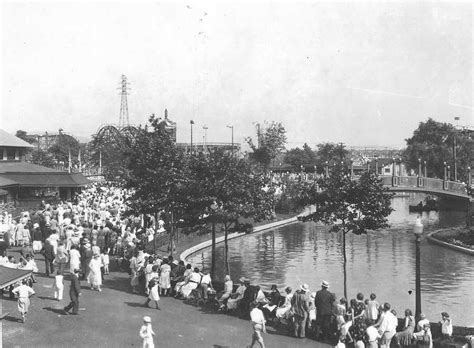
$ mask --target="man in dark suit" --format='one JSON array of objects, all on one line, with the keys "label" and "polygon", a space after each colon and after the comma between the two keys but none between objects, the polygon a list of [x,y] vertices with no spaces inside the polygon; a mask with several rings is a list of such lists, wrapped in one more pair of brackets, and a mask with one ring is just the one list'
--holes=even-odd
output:
[{"label": "man in dark suit", "polygon": [[330,336],[330,325],[333,303],[335,300],[335,295],[328,291],[329,285],[327,281],[323,281],[321,285],[321,289],[316,293],[315,300],[316,311],[317,315],[316,322],[316,335],[319,336],[322,328],[322,333],[323,339],[328,339]]},{"label": "man in dark suit", "polygon": [[73,310],[71,314],[77,315],[78,314],[79,306],[79,297],[81,296],[79,275],[80,271],[79,269],[75,269],[72,275],[71,274],[70,297],[71,301],[69,305],[63,308],[67,315],[72,308]]},{"label": "man in dark suit", "polygon": [[309,315],[309,307],[310,299],[308,295],[309,287],[307,284],[302,284],[299,291],[298,289],[293,296],[291,302],[291,308],[294,314],[294,333],[295,337],[305,338],[305,331],[307,319]]},{"label": "man in dark suit", "polygon": [[51,244],[49,240],[50,239],[46,239],[41,253],[42,253],[45,259],[45,272],[48,278],[50,274],[54,273],[54,264],[53,262],[55,258],[54,248]]}]

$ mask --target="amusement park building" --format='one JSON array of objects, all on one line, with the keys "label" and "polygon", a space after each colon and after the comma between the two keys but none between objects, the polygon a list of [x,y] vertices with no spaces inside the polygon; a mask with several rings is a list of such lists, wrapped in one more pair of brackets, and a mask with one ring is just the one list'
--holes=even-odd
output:
[{"label": "amusement park building", "polygon": [[37,205],[43,200],[70,199],[77,190],[89,183],[89,180],[80,173],[70,173],[26,162],[24,160],[25,153],[32,145],[0,129],[0,203],[11,203],[16,207],[31,207]]}]

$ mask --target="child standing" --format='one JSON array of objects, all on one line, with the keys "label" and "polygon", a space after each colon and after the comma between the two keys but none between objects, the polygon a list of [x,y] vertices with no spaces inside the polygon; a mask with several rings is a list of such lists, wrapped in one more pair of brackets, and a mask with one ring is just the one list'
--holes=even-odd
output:
[{"label": "child standing", "polygon": [[143,340],[143,348],[154,348],[153,336],[155,335],[151,325],[151,318],[148,316],[144,316],[143,320],[144,322],[140,330],[140,336]]},{"label": "child standing", "polygon": [[157,271],[157,267],[155,264],[152,268],[153,270],[151,274],[151,280],[150,280],[148,285],[149,293],[147,300],[144,304],[147,308],[150,301],[154,301],[156,305],[156,309],[160,310],[158,303],[160,299],[159,290],[159,280]]},{"label": "child standing", "polygon": [[61,301],[63,298],[63,291],[64,287],[63,280],[63,274],[58,270],[56,275],[54,279],[53,287],[54,291],[54,297],[57,301]]},{"label": "child standing", "polygon": [[18,309],[22,317],[22,323],[25,323],[26,319],[26,316],[30,305],[30,301],[29,298],[35,293],[33,289],[27,285],[27,281],[23,280],[22,284],[14,289],[13,288],[13,293],[18,295]]},{"label": "child standing", "polygon": [[262,311],[257,307],[257,303],[253,302],[251,305],[252,310],[250,312],[251,321],[253,326],[254,331],[252,337],[252,341],[250,347],[251,348],[254,346],[255,342],[258,342],[261,348],[265,348],[263,338],[261,333],[266,331],[265,323],[265,319]]},{"label": "child standing", "polygon": [[376,300],[376,296],[373,292],[370,296],[370,299],[367,304],[367,318],[370,325],[374,325],[377,322],[379,313],[379,304]]}]

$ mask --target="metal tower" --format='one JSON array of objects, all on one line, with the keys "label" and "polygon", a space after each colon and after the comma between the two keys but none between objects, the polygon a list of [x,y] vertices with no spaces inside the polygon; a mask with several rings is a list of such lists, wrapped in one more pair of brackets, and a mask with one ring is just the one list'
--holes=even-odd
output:
[{"label": "metal tower", "polygon": [[125,75],[121,75],[121,85],[122,86],[117,89],[121,89],[121,103],[119,121],[119,128],[129,127],[129,118],[128,107],[127,98],[128,92],[130,89],[128,86],[129,84]]}]

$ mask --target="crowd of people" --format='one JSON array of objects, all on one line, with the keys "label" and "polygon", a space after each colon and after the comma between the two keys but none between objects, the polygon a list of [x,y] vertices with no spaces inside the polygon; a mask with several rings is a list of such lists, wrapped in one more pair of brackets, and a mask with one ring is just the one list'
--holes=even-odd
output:
[{"label": "crowd of people", "polygon": [[[105,184],[95,184],[76,195],[73,200],[56,204],[43,203],[40,209],[21,213],[20,217],[14,218],[9,214],[2,215],[0,223],[10,244],[20,249],[20,258],[17,263],[14,257],[3,252],[0,256],[0,265],[32,271],[32,277],[23,283],[10,287],[10,296],[19,296],[18,307],[24,323],[29,305],[29,298],[34,292],[35,275],[38,271],[34,254],[41,253],[44,257],[46,277],[53,276],[54,299],[63,300],[64,274],[69,273],[71,278],[70,296],[72,302],[64,308],[65,313],[78,314],[80,291],[80,280],[87,281],[91,289],[101,292],[103,277],[109,274],[109,264],[113,263],[117,270],[130,272],[130,292],[145,294],[144,306],[149,307],[151,302],[159,311],[160,296],[170,296],[200,304],[214,304],[218,311],[232,313],[251,320],[253,329],[251,346],[257,343],[264,348],[263,335],[267,324],[289,327],[291,334],[300,338],[311,335],[318,339],[329,341],[338,341],[337,347],[351,346],[358,347],[389,347],[392,339],[400,346],[408,346],[413,340],[433,346],[429,322],[424,317],[416,323],[410,310],[405,310],[404,327],[399,327],[396,313],[388,303],[379,304],[374,293],[367,300],[361,292],[349,302],[344,297],[337,301],[327,282],[323,280],[320,291],[311,292],[307,284],[301,284],[295,292],[290,286],[281,291],[274,285],[266,291],[243,276],[236,285],[228,274],[222,282],[222,286],[214,286],[209,272],[174,259],[172,255],[162,257],[157,251],[155,240],[165,231],[163,221],[149,217],[125,215],[129,191]],[[441,321],[443,338],[449,340],[452,335],[452,323],[448,314],[443,312]],[[149,342],[153,335],[149,317],[145,317],[140,335]]]}]

